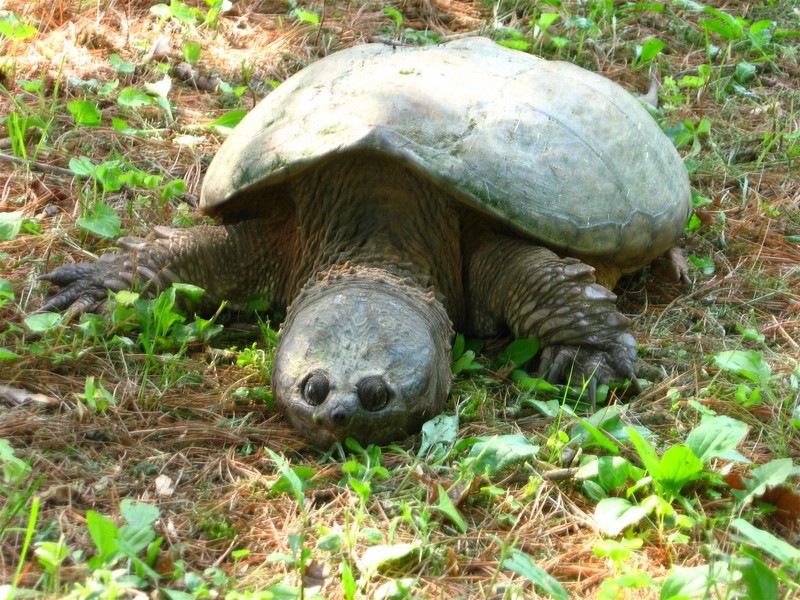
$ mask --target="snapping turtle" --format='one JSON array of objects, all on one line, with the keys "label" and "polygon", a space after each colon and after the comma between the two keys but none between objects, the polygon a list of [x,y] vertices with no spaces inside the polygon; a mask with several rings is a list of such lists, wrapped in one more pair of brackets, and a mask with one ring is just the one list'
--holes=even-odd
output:
[{"label": "snapping turtle", "polygon": [[311,442],[324,447],[351,435],[363,443],[385,443],[413,432],[441,410],[450,386],[450,349],[453,327],[484,337],[509,329],[516,337],[538,337],[545,347],[539,364],[551,381],[587,377],[592,398],[596,383],[635,378],[636,347],[628,319],[614,308],[615,297],[608,289],[621,274],[640,268],[668,250],[682,231],[690,212],[690,187],[680,156],[641,104],[612,81],[569,64],[542,60],[477,37],[433,47],[399,49],[372,43],[335,53],[286,80],[241,122],[213,159],[204,182],[200,206],[222,224],[179,230],[157,227],[151,239],[122,239],[123,253],[105,255],[99,262],[64,266],[41,277],[62,287],[43,309],[95,310],[112,290],[127,288],[136,280],[151,292],[181,281],[203,286],[209,309],[224,300],[238,307],[255,294],[266,294],[273,308],[288,307],[272,372],[273,395],[289,421]]}]

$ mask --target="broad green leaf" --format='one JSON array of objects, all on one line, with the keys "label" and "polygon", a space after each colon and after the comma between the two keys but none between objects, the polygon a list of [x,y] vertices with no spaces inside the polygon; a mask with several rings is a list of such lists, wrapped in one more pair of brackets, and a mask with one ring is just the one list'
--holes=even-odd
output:
[{"label": "broad green leaf", "polygon": [[93,127],[100,126],[102,119],[102,113],[93,102],[82,99],[76,99],[67,104],[67,108],[74,120],[76,125],[80,126]]},{"label": "broad green leaf", "polygon": [[665,45],[663,41],[657,38],[650,38],[641,46],[637,47],[637,58],[636,63],[639,65],[648,62],[652,60],[661,53]]},{"label": "broad green leaf", "polygon": [[330,533],[321,536],[318,540],[316,546],[317,549],[329,552],[337,552],[346,544],[346,537],[340,533]]},{"label": "broad green leaf", "polygon": [[162,201],[168,201],[176,198],[182,195],[186,190],[186,183],[181,179],[174,179],[165,184],[159,196]]},{"label": "broad green leaf", "polygon": [[634,505],[624,498],[607,498],[599,501],[595,510],[594,518],[601,530],[605,535],[613,537],[618,535],[628,527],[637,523],[647,515],[648,511],[646,508]]},{"label": "broad green leaf", "polygon": [[379,544],[383,542],[386,531],[372,527],[362,527],[358,532],[358,538],[363,540],[370,544]]},{"label": "broad green leaf", "polygon": [[158,508],[147,503],[134,500],[129,498],[126,498],[121,501],[120,506],[121,513],[126,522],[132,527],[139,528],[151,527],[155,521],[159,518],[160,512]]},{"label": "broad green leaf", "polygon": [[453,503],[445,490],[440,484],[438,487],[438,502],[436,508],[436,510],[447,517],[462,533],[466,533],[467,529],[467,523]]},{"label": "broad green leaf", "polygon": [[573,429],[571,441],[579,443],[583,447],[587,447],[598,446],[615,455],[619,454],[620,450],[616,443],[604,432],[602,428],[595,426],[590,419],[585,419],[578,417],[579,424]]},{"label": "broad green leaf", "polygon": [[568,600],[569,596],[567,592],[559,582],[546,571],[537,565],[529,555],[514,548],[511,552],[511,556],[503,561],[501,568],[518,574],[524,577],[530,581],[536,586],[538,590],[547,594],[551,597],[557,600]]},{"label": "broad green leaf", "polygon": [[105,193],[110,193],[118,191],[122,188],[121,171],[117,165],[109,162],[98,164],[95,171],[95,177],[98,182],[100,182]]},{"label": "broad green leaf", "polygon": [[[559,390],[556,386],[548,382],[544,378],[538,377],[533,377],[525,371],[520,369],[516,369],[511,373],[510,377],[520,390],[530,392],[534,391],[548,393],[555,393]],[[537,402],[532,398],[527,398],[522,401],[527,404],[529,402]],[[535,408],[540,408],[538,405],[532,404]],[[558,408],[555,413],[558,414]]]},{"label": "broad green leaf", "polygon": [[724,415],[704,419],[688,436],[685,443],[704,464],[713,458],[723,457],[734,451],[747,434],[748,427],[745,423]]},{"label": "broad green leaf", "polygon": [[296,8],[291,11],[291,16],[297,19],[301,22],[315,25],[319,24],[319,15],[313,12],[304,10],[299,8]]},{"label": "broad green leaf", "polygon": [[192,25],[196,24],[197,20],[195,12],[190,6],[178,0],[171,0],[169,9],[172,16],[183,23],[188,25]]},{"label": "broad green leaf", "polygon": [[746,383],[740,383],[734,395],[734,398],[738,404],[745,408],[760,405],[762,402],[762,388],[756,385],[755,389],[751,389]]},{"label": "broad green leaf", "polygon": [[171,17],[176,19],[187,25],[195,25],[197,21],[196,11],[179,0],[171,0],[169,5],[161,3],[155,5],[150,8],[151,13],[161,20],[165,20]]},{"label": "broad green leaf", "polygon": [[[299,480],[303,491],[307,486],[306,482],[310,480],[316,474],[316,470],[310,467],[300,465],[290,468]],[[282,474],[270,487],[271,492],[280,493],[294,494],[294,483],[287,477]]]},{"label": "broad green leaf", "polygon": [[170,13],[169,6],[163,3],[159,3],[150,7],[150,12],[154,15],[161,20],[165,20],[170,17]]},{"label": "broad green leaf", "polygon": [[439,458],[455,444],[458,433],[458,417],[454,415],[450,415],[440,414],[433,418],[423,424],[421,432],[422,436],[422,441],[417,455],[423,459],[432,453],[434,460]]},{"label": "broad green leaf", "polygon": [[503,361],[512,363],[515,368],[519,367],[527,363],[537,354],[540,348],[540,343],[538,339],[523,339],[517,339],[510,343],[501,353],[499,358]]},{"label": "broad green leaf", "polygon": [[22,211],[15,211],[0,213],[0,241],[8,241],[14,239],[18,234],[21,228],[23,220]]},{"label": "broad green leaf", "polygon": [[713,357],[715,364],[722,370],[734,373],[761,385],[766,385],[770,379],[771,373],[771,369],[764,361],[760,353],[754,350],[743,351],[739,350],[732,350],[719,353]]},{"label": "broad green leaf", "polygon": [[597,478],[599,483],[606,492],[610,492],[622,488],[629,479],[636,479],[641,476],[639,472],[628,460],[619,456],[602,456],[598,458],[597,471]]},{"label": "broad green leaf", "polygon": [[687,568],[677,568],[670,573],[665,580],[660,593],[660,600],[688,600],[705,598],[709,587],[720,581],[726,581],[728,568],[725,563],[719,562],[713,564]]},{"label": "broad green leaf", "polygon": [[148,545],[154,541],[156,536],[154,529],[150,526],[140,527],[134,527],[130,525],[122,525],[119,529],[119,537],[117,544],[128,556],[136,556],[148,547]]},{"label": "broad green leaf", "polygon": [[732,521],[732,526],[737,530],[756,548],[771,555],[771,556],[785,565],[789,565],[796,569],[800,569],[800,549],[799,549],[770,533],[757,528],[743,519],[739,518]]},{"label": "broad green leaf", "polygon": [[342,564],[342,572],[341,576],[344,594],[345,594],[345,600],[354,600],[358,587],[353,574],[352,569],[347,561],[343,559]]},{"label": "broad green leaf", "polygon": [[128,122],[123,119],[116,117],[112,117],[112,128],[116,131],[128,135],[133,135],[137,133],[137,130],[129,125]]},{"label": "broad green leaf", "polygon": [[61,316],[59,313],[46,312],[42,313],[37,313],[29,316],[24,319],[24,323],[32,332],[41,333],[49,331],[55,327],[61,325]]},{"label": "broad green leaf", "polygon": [[739,83],[743,85],[755,76],[756,72],[756,66],[746,61],[742,61],[737,63],[734,72],[734,79]]},{"label": "broad green leaf", "polygon": [[418,553],[421,548],[420,543],[401,543],[390,545],[379,545],[371,547],[365,550],[359,561],[363,570],[364,570],[369,578],[382,567],[386,565],[403,561]]},{"label": "broad green leaf", "polygon": [[401,29],[403,22],[403,15],[397,10],[393,8],[384,8],[383,12],[393,20],[397,29]]},{"label": "broad green leaf", "polygon": [[12,484],[21,478],[31,470],[30,466],[24,461],[14,455],[14,450],[9,441],[0,437],[0,465],[2,465],[3,478],[6,483]]},{"label": "broad green leaf", "polygon": [[[714,261],[711,257],[698,257],[693,254],[688,257],[689,262],[705,276],[710,276],[715,272],[716,268]],[[697,222],[700,223],[699,217],[698,219],[695,214],[692,219],[697,218]]]},{"label": "broad green leaf", "polygon": [[661,463],[654,449],[642,436],[638,431],[633,428],[629,427],[626,430],[647,472],[652,476],[654,480],[661,480]]},{"label": "broad green leaf", "polygon": [[106,565],[108,562],[118,550],[118,546],[117,542],[118,532],[117,526],[108,518],[90,509],[86,514],[86,521],[87,529],[94,544],[97,550],[97,556],[101,565]]},{"label": "broad green leaf", "polygon": [[227,112],[206,126],[208,128],[212,128],[219,133],[223,135],[229,135],[231,132],[239,123],[242,120],[246,113],[245,109],[235,109]]},{"label": "broad green leaf", "polygon": [[151,83],[146,83],[144,86],[147,92],[158,98],[166,99],[172,86],[172,80],[169,75],[165,75],[161,80]]},{"label": "broad green leaf", "polygon": [[[571,432],[571,440],[578,443],[584,447],[588,445],[598,445],[616,455],[620,453],[618,442],[628,440],[630,437],[627,431],[629,427],[622,418],[622,409],[616,405],[601,408],[587,418],[578,417],[578,423]],[[650,431],[644,427],[638,426],[634,428],[642,435],[650,435]]]},{"label": "broad green leaf", "polygon": [[[709,32],[715,33],[730,41],[742,37],[741,30],[736,27],[735,21],[732,22],[728,20],[720,19],[698,19],[698,24]],[[708,11],[708,6],[705,10]],[[724,15],[728,17],[730,15]]]},{"label": "broad green leaf", "polygon": [[452,371],[453,375],[457,375],[464,371],[474,371],[482,369],[482,365],[475,361],[475,353],[471,350],[467,350],[452,364]]},{"label": "broad green leaf", "polygon": [[135,69],[135,65],[128,61],[123,60],[118,54],[112,53],[109,57],[109,62],[114,68],[118,73],[126,74],[130,74],[134,73]]},{"label": "broad green leaf", "polygon": [[119,217],[113,208],[101,202],[94,202],[91,213],[77,219],[77,224],[82,228],[99,236],[107,238],[115,238],[120,234],[121,228],[121,222]]},{"label": "broad green leaf", "polygon": [[171,285],[191,302],[198,302],[205,293],[205,290],[201,287],[191,284],[178,282]]},{"label": "broad green leaf", "polygon": [[732,494],[741,502],[747,502],[751,501],[753,497],[761,495],[766,492],[767,488],[783,484],[790,477],[800,473],[800,467],[793,466],[791,458],[784,458],[782,459],[775,459],[752,470],[749,477],[742,479],[747,490],[731,490]]},{"label": "broad green leaf", "polygon": [[552,12],[544,12],[538,17],[537,24],[540,30],[543,32],[559,19],[562,16],[558,13]]},{"label": "broad green leaf", "polygon": [[361,481],[351,476],[348,480],[348,484],[365,503],[368,500],[371,493],[371,486],[369,481]]},{"label": "broad green leaf", "polygon": [[528,51],[532,47],[531,43],[524,40],[509,39],[505,40],[499,40],[497,43],[501,46],[511,49],[524,52]]},{"label": "broad green leaf", "polygon": [[84,156],[70,159],[69,166],[70,170],[77,176],[81,177],[93,177],[96,172],[96,167],[88,157]]},{"label": "broad green leaf", "polygon": [[671,447],[662,455],[660,468],[661,472],[661,480],[666,489],[677,495],[685,484],[698,478],[703,469],[703,463],[693,452],[690,448],[681,444],[678,444]]},{"label": "broad green leaf", "polygon": [[153,98],[144,92],[135,88],[127,87],[120,91],[117,101],[117,103],[120,107],[135,109],[152,105],[154,102]]},{"label": "broad green leaf", "polygon": [[779,584],[777,575],[770,566],[766,565],[760,557],[758,552],[752,552],[752,555],[743,557],[736,561],[736,567],[741,574],[745,584],[748,598],[763,600],[777,600],[779,597]]},{"label": "broad green leaf", "polygon": [[465,339],[463,335],[459,333],[455,337],[451,351],[451,357],[454,361],[461,357],[464,351],[466,346]]},{"label": "broad green leaf", "polygon": [[5,361],[16,360],[22,358],[20,355],[6,348],[0,347],[0,361]]},{"label": "broad green leaf", "polygon": [[478,474],[487,473],[492,475],[521,462],[535,458],[539,450],[539,446],[533,444],[525,437],[518,435],[494,435],[465,440],[457,447],[460,448],[474,441],[469,456],[475,460],[472,468]]},{"label": "broad green leaf", "polygon": [[609,558],[616,562],[619,561],[628,561],[634,550],[639,550],[643,546],[644,540],[640,537],[634,537],[632,538],[623,538],[619,540],[606,539],[602,539],[593,545],[593,554],[599,558]]},{"label": "broad green leaf", "polygon": [[120,81],[116,80],[104,82],[97,92],[99,96],[107,96],[111,94],[116,91],[119,86],[119,82]]},{"label": "broad green leaf", "polygon": [[294,470],[290,466],[288,462],[282,457],[269,448],[263,448],[270,456],[289,485],[289,487],[299,507],[302,509],[304,508],[304,491],[305,487],[303,482]]},{"label": "broad green leaf", "polygon": [[[174,590],[159,586],[159,592],[164,594],[165,597],[169,600],[194,600],[198,597],[195,593],[178,590]],[[183,578],[187,589],[193,589],[205,585],[201,578],[197,575],[191,572],[187,572]],[[199,583],[195,584],[195,578],[199,579]]]},{"label": "broad green leaf", "polygon": [[193,64],[197,62],[200,56],[201,51],[202,47],[200,43],[192,41],[184,43],[181,49],[183,57],[188,63]]},{"label": "broad green leaf", "polygon": [[21,22],[14,16],[0,19],[0,34],[12,40],[22,41],[33,36],[38,32],[36,28],[30,25]]},{"label": "broad green leaf", "polygon": [[134,305],[135,301],[140,298],[140,294],[129,290],[120,290],[114,295],[114,299],[117,304],[123,306],[129,307]]},{"label": "broad green leaf", "polygon": [[68,546],[62,538],[59,542],[40,542],[34,552],[40,565],[42,565],[47,572],[51,574],[55,574],[68,555]]}]

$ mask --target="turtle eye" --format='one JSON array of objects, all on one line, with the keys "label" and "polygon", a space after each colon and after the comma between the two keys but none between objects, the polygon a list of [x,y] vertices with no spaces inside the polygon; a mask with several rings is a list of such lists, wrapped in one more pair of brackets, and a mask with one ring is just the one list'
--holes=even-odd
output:
[{"label": "turtle eye", "polygon": [[313,406],[317,406],[323,403],[328,395],[330,387],[328,377],[322,373],[312,373],[306,378],[301,387],[303,397],[307,403]]},{"label": "turtle eye", "polygon": [[389,398],[389,391],[384,381],[379,377],[369,377],[360,381],[357,386],[357,391],[360,403],[362,407],[369,411],[374,412],[381,410],[387,405]]}]

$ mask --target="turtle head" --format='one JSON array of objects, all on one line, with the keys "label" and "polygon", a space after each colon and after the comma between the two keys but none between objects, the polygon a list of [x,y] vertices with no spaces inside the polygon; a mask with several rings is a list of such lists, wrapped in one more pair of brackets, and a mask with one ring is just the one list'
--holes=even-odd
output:
[{"label": "turtle head", "polygon": [[327,276],[308,285],[290,308],[281,335],[273,367],[272,384],[276,400],[289,422],[317,447],[326,448],[351,436],[363,444],[392,442],[418,431],[423,422],[440,412],[449,390],[451,324],[441,303],[404,280],[370,269]]}]

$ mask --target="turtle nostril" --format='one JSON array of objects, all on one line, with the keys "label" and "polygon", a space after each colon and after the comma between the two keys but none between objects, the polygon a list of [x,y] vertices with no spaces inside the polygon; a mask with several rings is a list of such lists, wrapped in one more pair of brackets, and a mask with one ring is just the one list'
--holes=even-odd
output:
[{"label": "turtle nostril", "polygon": [[312,406],[318,406],[324,402],[328,395],[330,387],[330,383],[327,376],[322,373],[311,373],[304,381],[301,385],[301,389],[303,397],[308,404]]},{"label": "turtle nostril", "polygon": [[357,387],[358,395],[360,404],[367,410],[373,412],[379,411],[385,407],[389,400],[389,391],[383,379],[379,377],[369,377],[360,381]]},{"label": "turtle nostril", "polygon": [[331,418],[334,424],[341,426],[346,424],[348,420],[348,411],[343,408],[339,408],[332,413]]}]

